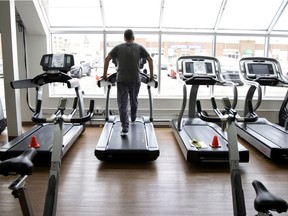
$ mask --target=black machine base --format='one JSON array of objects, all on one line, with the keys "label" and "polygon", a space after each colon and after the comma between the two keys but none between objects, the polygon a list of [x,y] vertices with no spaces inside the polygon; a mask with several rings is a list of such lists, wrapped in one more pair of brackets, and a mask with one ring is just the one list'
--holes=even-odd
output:
[{"label": "black machine base", "polygon": [[[203,162],[229,162],[229,148],[227,139],[225,134],[220,127],[214,124],[204,122],[200,120],[193,120],[198,123],[196,124],[182,126],[184,127],[179,132],[177,129],[177,120],[172,120],[172,126],[174,129],[173,131],[178,142],[181,150],[185,158],[189,162],[196,162],[194,163]],[[245,147],[238,143],[239,158],[239,162],[249,162],[249,151]],[[202,141],[206,144],[206,148],[198,148],[192,145],[191,142],[193,139]],[[211,144],[214,135],[217,135],[221,147],[217,148],[213,148],[208,144]]]},{"label": "black machine base", "polygon": [[[35,136],[37,141],[41,145],[37,150],[37,154],[35,158],[34,157],[34,162],[51,162],[51,156],[53,144],[53,136],[54,132],[53,132],[55,125],[53,124],[45,124],[43,125],[37,125],[33,127],[24,133],[14,139],[10,142],[3,146],[0,150],[0,159],[2,160],[20,155],[22,153],[29,148],[32,140],[32,136]],[[63,131],[63,135],[64,135],[63,139],[62,150],[62,156],[64,156],[75,140],[79,136],[83,131],[83,126],[81,125],[64,124]],[[78,136],[75,136],[76,133]]]}]

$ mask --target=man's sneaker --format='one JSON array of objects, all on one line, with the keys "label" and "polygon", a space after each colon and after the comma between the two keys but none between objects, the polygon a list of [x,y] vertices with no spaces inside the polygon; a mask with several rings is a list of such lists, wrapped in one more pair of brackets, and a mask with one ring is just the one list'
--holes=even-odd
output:
[{"label": "man's sneaker", "polygon": [[128,135],[128,131],[124,131],[122,130],[120,134],[122,136],[127,136]]},{"label": "man's sneaker", "polygon": [[136,119],[136,117],[134,118],[131,117],[131,122],[134,123]]}]

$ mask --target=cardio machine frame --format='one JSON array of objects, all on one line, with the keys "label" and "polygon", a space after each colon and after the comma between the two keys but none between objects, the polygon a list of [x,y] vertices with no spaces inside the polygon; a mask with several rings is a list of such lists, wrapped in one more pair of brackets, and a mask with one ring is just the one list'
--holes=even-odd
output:
[{"label": "cardio machine frame", "polygon": [[[214,123],[206,122],[197,117],[196,104],[198,93],[199,85],[212,85],[210,86],[219,85],[226,86],[231,88],[233,92],[233,97],[232,108],[236,107],[238,98],[238,94],[236,86],[233,82],[226,81],[222,78],[221,71],[221,65],[217,58],[206,56],[183,56],[178,59],[176,64],[178,73],[182,73],[183,85],[183,98],[180,112],[177,119],[172,119],[171,124],[173,128],[173,131],[181,150],[184,156],[187,161],[196,163],[203,162],[228,162],[229,158],[227,144],[227,136],[223,123],[221,126]],[[240,162],[249,162],[249,151],[244,146],[239,145]],[[208,143],[212,141],[213,135],[217,135],[220,143],[222,143],[220,148],[212,148]],[[186,108],[187,100],[187,85],[191,85],[188,103],[188,113],[186,118],[183,117]],[[198,147],[193,145],[193,139],[197,141],[202,141],[206,144],[207,142],[207,147]],[[191,73],[187,73],[186,63],[192,65],[189,69]],[[202,134],[198,132],[200,127],[201,127]],[[207,139],[211,136],[211,140]],[[195,66],[198,69],[195,71]]]},{"label": "cardio machine frame", "polygon": [[[261,86],[267,86],[288,87],[288,81],[283,74],[280,63],[276,59],[263,57],[245,57],[239,60],[240,76],[242,82],[250,86],[247,92],[244,105],[244,117],[250,112],[247,106],[249,100],[254,101],[253,111],[255,112],[260,107],[262,100],[262,90]],[[288,135],[287,124],[281,125],[273,123],[262,117],[255,122],[236,122],[238,136],[239,135],[248,142],[268,158],[275,161],[288,160],[288,146],[286,142]],[[252,65],[262,67],[266,66],[266,70],[260,71],[253,71]],[[280,110],[283,110],[287,103],[287,101],[288,90],[284,101]],[[266,131],[271,131],[274,133],[266,133]]]},{"label": "cardio machine frame", "polygon": [[[35,121],[48,122],[54,123],[55,126],[54,131],[54,139],[51,159],[50,174],[49,173],[48,187],[45,200],[43,215],[46,216],[52,216],[56,215],[57,205],[58,189],[60,173],[61,162],[62,154],[62,147],[63,135],[62,131],[64,122],[81,122],[83,123],[90,120],[92,118],[94,109],[94,102],[95,101],[91,100],[89,110],[86,116],[78,118],[71,118],[75,112],[75,109],[67,116],[63,113],[65,109],[63,106],[59,107],[57,114],[53,114],[49,119],[40,118],[38,119],[34,118]],[[7,166],[2,168],[8,169],[3,171],[1,170],[1,174],[8,175],[14,172],[20,175],[9,187],[10,190],[12,190],[12,195],[19,200],[22,212],[24,216],[34,216],[33,209],[29,197],[26,186],[26,180],[28,176],[32,174],[33,164],[30,163],[32,159],[37,153],[37,149],[32,148],[25,151],[22,155],[18,156],[18,160],[15,158],[8,159]],[[63,104],[63,99],[61,99],[59,104]],[[0,168],[1,169],[1,163]]]},{"label": "cardio machine frame", "polygon": [[[32,117],[33,122],[42,124],[49,123],[54,125],[53,133],[54,135],[51,156],[51,164],[47,191],[45,200],[44,213],[43,215],[47,216],[56,215],[57,199],[61,160],[64,153],[62,148],[63,142],[63,127],[64,123],[76,123],[83,124],[92,118],[94,109],[94,100],[90,100],[90,105],[88,113],[84,116],[84,107],[82,95],[80,92],[80,85],[79,80],[71,77],[66,74],[71,68],[74,63],[73,55],[65,54],[56,55],[48,54],[42,57],[40,64],[45,72],[32,79],[20,80],[11,82],[11,87],[15,89],[28,88],[36,88],[37,92],[37,101],[35,113]],[[1,163],[1,174],[8,175],[14,172],[21,175],[9,186],[15,198],[18,198],[23,214],[29,216],[33,215],[33,211],[26,188],[26,180],[28,175],[32,174],[33,163],[28,160],[35,157],[36,153],[35,149],[31,150],[27,145],[27,150],[23,151],[24,159],[21,155],[15,158],[9,159],[5,163]],[[43,118],[41,109],[42,101],[42,93],[41,86],[53,82],[61,82],[66,83],[68,88],[75,88],[77,97],[74,100],[72,111],[67,115],[64,114],[67,99],[61,97],[57,109],[49,118]],[[77,110],[77,104],[78,102],[79,115],[78,119],[73,117]],[[10,167],[13,170],[9,170]]]},{"label": "cardio machine frame", "polygon": [[[247,106],[249,110],[248,115],[244,117],[240,117],[237,112],[237,111],[232,108],[230,102],[228,98],[223,98],[222,100],[225,107],[225,113],[223,114],[218,110],[215,99],[211,98],[213,109],[217,116],[218,117],[211,117],[206,115],[206,112],[202,111],[201,104],[199,100],[197,102],[197,108],[200,118],[205,121],[212,122],[221,122],[227,124],[227,132],[229,148],[229,156],[230,176],[233,207],[234,216],[246,216],[246,212],[245,199],[241,179],[241,171],[239,167],[239,157],[237,145],[237,131],[235,122],[255,122],[259,117],[254,113],[252,103],[250,99]],[[256,193],[256,197],[254,201],[254,209],[258,212],[257,216],[272,216],[271,211],[277,211],[278,213],[287,212],[288,207],[288,203],[284,200],[268,191],[266,187],[258,180],[254,180],[252,183]]]}]

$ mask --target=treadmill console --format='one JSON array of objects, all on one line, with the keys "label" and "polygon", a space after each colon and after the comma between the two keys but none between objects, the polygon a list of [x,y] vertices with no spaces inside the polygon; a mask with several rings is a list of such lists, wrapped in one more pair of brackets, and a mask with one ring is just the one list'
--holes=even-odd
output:
[{"label": "treadmill console", "polygon": [[247,75],[247,77],[253,79],[253,78],[266,77],[277,77],[275,66],[272,62],[264,61],[248,61],[246,62],[245,63],[245,67],[244,65]]},{"label": "treadmill console", "polygon": [[205,75],[209,76],[216,77],[214,64],[213,61],[209,60],[200,60],[188,59],[184,59],[182,62],[183,74],[185,78],[188,78],[194,76],[201,76]]},{"label": "treadmill console", "polygon": [[45,54],[47,55],[43,55],[40,64],[42,66],[43,71],[55,71],[68,72],[74,64],[74,56],[70,54]]}]

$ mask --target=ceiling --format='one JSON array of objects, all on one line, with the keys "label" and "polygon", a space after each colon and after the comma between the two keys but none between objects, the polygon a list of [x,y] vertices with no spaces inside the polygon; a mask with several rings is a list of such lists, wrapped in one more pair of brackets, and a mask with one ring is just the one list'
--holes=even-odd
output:
[{"label": "ceiling", "polygon": [[288,33],[288,0],[176,0],[101,0],[38,0],[42,2],[48,24],[51,29],[67,29],[71,28],[78,29],[96,29],[109,30],[127,28],[136,28],[151,31],[198,32],[232,32],[241,33],[245,32],[265,34],[282,33]]}]

